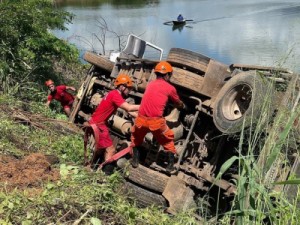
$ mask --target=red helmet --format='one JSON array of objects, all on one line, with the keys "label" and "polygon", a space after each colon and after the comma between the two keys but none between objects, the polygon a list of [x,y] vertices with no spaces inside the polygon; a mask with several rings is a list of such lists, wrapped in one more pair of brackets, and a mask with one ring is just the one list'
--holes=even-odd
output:
[{"label": "red helmet", "polygon": [[115,86],[118,86],[122,84],[128,87],[133,87],[133,83],[131,79],[128,75],[124,74],[119,74],[116,79],[114,83]]},{"label": "red helmet", "polygon": [[45,84],[47,87],[54,84],[54,82],[50,79],[46,81]]},{"label": "red helmet", "polygon": [[173,69],[171,65],[169,65],[171,64],[165,61],[162,61],[158,63],[155,67],[154,71],[162,74],[172,73],[173,71]]}]

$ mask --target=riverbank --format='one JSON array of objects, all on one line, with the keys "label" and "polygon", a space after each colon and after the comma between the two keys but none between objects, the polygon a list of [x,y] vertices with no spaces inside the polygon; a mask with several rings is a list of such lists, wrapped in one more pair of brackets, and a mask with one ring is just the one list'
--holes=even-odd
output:
[{"label": "riverbank", "polygon": [[64,119],[64,115],[54,113],[46,109],[43,104],[34,102],[23,102],[7,96],[0,95],[0,128],[1,132],[0,143],[0,224],[92,224],[96,225],[103,224],[151,224],[156,225],[158,220],[162,224],[198,224],[188,213],[170,217],[157,207],[138,208],[133,199],[127,199],[122,190],[122,180],[121,171],[107,177],[100,171],[96,173],[83,166],[83,134]]}]

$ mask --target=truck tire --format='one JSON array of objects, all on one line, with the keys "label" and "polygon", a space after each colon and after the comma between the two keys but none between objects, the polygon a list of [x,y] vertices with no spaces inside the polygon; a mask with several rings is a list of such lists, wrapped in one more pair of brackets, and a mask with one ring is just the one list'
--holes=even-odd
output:
[{"label": "truck tire", "polygon": [[170,82],[175,85],[189,90],[195,92],[199,94],[201,94],[201,89],[203,85],[204,81],[204,77],[203,77],[198,74],[179,68],[173,66],[173,74],[170,79]]},{"label": "truck tire", "polygon": [[124,189],[125,187],[125,192],[127,195],[135,200],[139,206],[143,207],[147,207],[153,205],[164,207],[168,206],[167,205],[167,202],[165,198],[161,195],[147,190],[137,186],[132,183],[128,182],[125,182]]},{"label": "truck tire", "polygon": [[105,71],[110,72],[113,70],[114,64],[113,62],[112,62],[108,59],[100,55],[98,55],[94,53],[90,52],[86,52],[84,55],[84,60],[92,64]]},{"label": "truck tire", "polygon": [[[264,79],[254,71],[250,71],[246,72],[243,72],[236,75],[227,82],[221,89],[216,98],[213,111],[213,119],[216,126],[222,133],[231,134],[241,131],[244,125],[244,128],[248,127],[252,124],[256,124],[262,114],[266,115],[261,122],[266,122],[269,118],[271,110],[270,104],[274,96],[274,92],[270,82],[268,80]],[[273,93],[269,94],[266,93]]]},{"label": "truck tire", "polygon": [[198,73],[203,74],[206,72],[208,64],[210,60],[210,58],[206,56],[184,49],[176,48],[172,48],[169,53],[167,59],[167,61],[171,63],[173,65],[171,66],[183,67],[190,71]]},{"label": "truck tire", "polygon": [[126,179],[138,184],[148,189],[153,191],[162,193],[164,190],[167,184],[169,177],[165,175],[147,168],[141,165],[140,164],[138,168],[135,168],[131,167],[130,166],[128,176],[127,174]]}]

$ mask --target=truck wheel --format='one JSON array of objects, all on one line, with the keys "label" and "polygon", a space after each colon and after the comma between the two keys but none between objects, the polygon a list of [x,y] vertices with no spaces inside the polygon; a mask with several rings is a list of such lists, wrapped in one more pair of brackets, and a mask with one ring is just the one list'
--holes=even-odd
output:
[{"label": "truck wheel", "polygon": [[143,207],[147,207],[153,205],[164,207],[168,206],[167,205],[167,202],[165,198],[161,195],[147,190],[137,186],[132,183],[128,182],[125,182],[124,188],[127,195],[135,200],[139,206]]},{"label": "truck wheel", "polygon": [[106,70],[104,71],[111,72],[113,70],[114,64],[113,62],[112,62],[108,59],[100,55],[98,55],[94,53],[90,52],[86,52],[84,55],[84,60],[96,66],[101,69]]},{"label": "truck wheel", "polygon": [[221,132],[228,134],[239,132],[244,126],[245,128],[259,121],[262,115],[264,116],[261,122],[265,122],[269,119],[271,109],[270,105],[274,96],[274,92],[270,82],[264,79],[254,71],[250,71],[248,72],[244,72],[236,75],[227,82],[221,89],[216,98],[213,111],[213,119],[216,126]]},{"label": "truck wheel", "polygon": [[171,83],[176,85],[177,86],[185,88],[195,92],[199,94],[201,94],[201,89],[203,85],[204,79],[204,77],[203,77],[198,74],[173,66],[173,74],[170,79],[170,81]]},{"label": "truck wheel", "polygon": [[171,63],[173,65],[171,66],[183,67],[193,72],[199,73],[199,72],[203,74],[206,72],[208,64],[210,60],[210,58],[206,56],[184,49],[176,48],[172,48],[169,53],[167,59],[167,61]]},{"label": "truck wheel", "polygon": [[152,170],[145,167],[141,165],[137,168],[130,167],[129,170],[128,176],[126,176],[127,179],[144,187],[150,190],[151,190],[162,193],[164,190],[167,184],[169,177],[165,175]]}]

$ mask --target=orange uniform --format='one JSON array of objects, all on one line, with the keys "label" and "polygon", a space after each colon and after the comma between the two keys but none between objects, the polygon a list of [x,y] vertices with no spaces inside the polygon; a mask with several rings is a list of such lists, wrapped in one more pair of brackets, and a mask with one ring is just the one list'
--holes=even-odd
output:
[{"label": "orange uniform", "polygon": [[169,151],[175,154],[176,152],[174,142],[174,134],[172,130],[167,126],[165,118],[163,116],[163,112],[165,107],[168,100],[170,100],[175,104],[180,102],[180,99],[175,88],[170,84],[162,78],[158,78],[148,84],[141,103],[138,116],[135,121],[135,123],[131,130],[132,134],[131,139],[132,143],[132,147],[139,146],[141,145],[144,139],[145,135],[149,132],[151,132],[159,144],[163,146],[165,150]]}]

